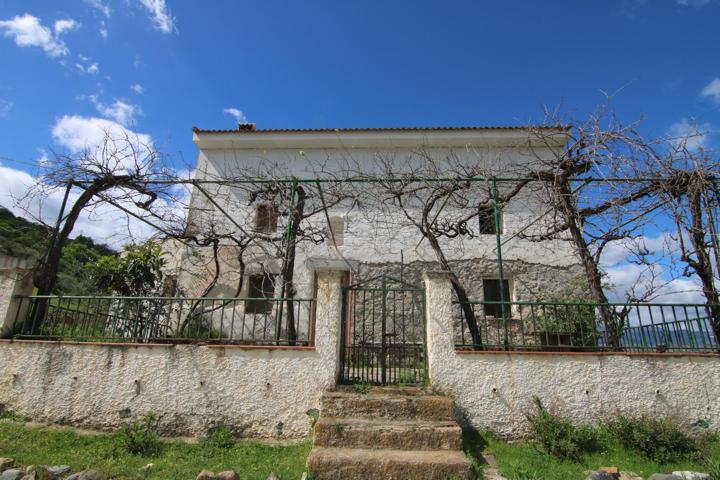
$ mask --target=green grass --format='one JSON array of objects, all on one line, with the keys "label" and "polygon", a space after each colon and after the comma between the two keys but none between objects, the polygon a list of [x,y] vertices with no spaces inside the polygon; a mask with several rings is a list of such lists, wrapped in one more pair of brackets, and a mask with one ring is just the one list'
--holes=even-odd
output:
[{"label": "green grass", "polygon": [[[618,440],[608,435],[603,441],[601,450],[584,456],[577,462],[561,461],[546,453],[541,452],[530,442],[507,443],[496,439],[489,435],[483,435],[471,441],[478,445],[475,449],[494,454],[498,461],[501,473],[509,480],[581,480],[586,478],[585,471],[598,469],[603,466],[616,466],[623,471],[629,471],[646,478],[654,473],[668,473],[674,470],[683,470],[706,471],[700,458],[667,464],[659,464],[643,457],[640,453],[623,447]],[[715,459],[720,458],[720,441],[715,440],[705,443],[705,454],[707,458]],[[465,439],[467,445],[469,439],[467,435]]]},{"label": "green grass", "polygon": [[[218,446],[211,442],[200,442],[192,444],[179,440],[163,440],[160,453],[154,456],[132,455],[123,450],[117,434],[82,435],[68,429],[55,429],[43,427],[30,427],[18,422],[4,420],[0,424],[0,456],[15,458],[21,465],[42,464],[48,465],[67,464],[76,472],[91,467],[119,479],[142,479],[195,478],[203,467],[213,471],[235,470],[243,480],[265,480],[272,471],[284,479],[300,478],[305,466],[305,462],[310,450],[310,440],[286,445],[238,442],[228,448]],[[156,466],[146,474],[139,469],[150,462]]]}]

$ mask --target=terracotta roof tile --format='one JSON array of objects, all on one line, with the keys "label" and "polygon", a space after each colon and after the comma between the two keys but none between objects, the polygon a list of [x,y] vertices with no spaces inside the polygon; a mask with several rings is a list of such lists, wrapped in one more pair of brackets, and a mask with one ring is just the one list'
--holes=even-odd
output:
[{"label": "terracotta roof tile", "polygon": [[[233,133],[252,134],[275,133],[351,133],[374,132],[408,132],[431,131],[471,131],[494,130],[525,130],[530,126],[472,126],[450,127],[385,127],[363,128],[291,128],[269,129],[256,129],[253,124],[240,124],[237,129],[201,129],[197,127],[193,127],[193,132],[205,134],[218,134]],[[558,129],[567,130],[571,127],[567,125],[558,125],[554,126],[543,126],[538,128],[556,130]]]}]

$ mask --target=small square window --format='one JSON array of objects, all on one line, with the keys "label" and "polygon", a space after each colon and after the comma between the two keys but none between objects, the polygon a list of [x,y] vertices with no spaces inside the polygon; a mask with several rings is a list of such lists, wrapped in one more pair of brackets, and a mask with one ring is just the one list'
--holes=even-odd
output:
[{"label": "small square window", "polygon": [[274,296],[274,280],[272,275],[265,274],[253,275],[248,278],[248,297],[252,299],[245,302],[245,313],[267,313],[273,310],[273,302],[265,299],[272,299]]},{"label": "small square window", "polygon": [[277,227],[277,213],[273,205],[267,204],[260,204],[256,206],[255,229],[258,233],[264,233],[268,234],[276,232]]},{"label": "small square window", "polygon": [[[481,208],[479,212],[479,234],[484,235],[496,235],[496,228],[494,212],[492,208]],[[502,213],[500,210],[498,213],[500,229],[499,233],[502,234],[503,232],[503,220]]]},{"label": "small square window", "polygon": [[[503,280],[503,298],[501,298],[500,281],[497,279],[483,279],[483,300],[489,302],[498,302],[502,301],[509,302],[511,301],[509,284],[509,280]],[[484,304],[485,315],[498,318],[502,317],[502,307],[508,308],[504,304],[494,303],[489,304]]]},{"label": "small square window", "polygon": [[327,245],[332,246],[336,245],[338,246],[342,246],[344,242],[344,224],[345,226],[344,218],[340,216],[331,216],[329,219],[329,228],[327,232],[326,243]]}]

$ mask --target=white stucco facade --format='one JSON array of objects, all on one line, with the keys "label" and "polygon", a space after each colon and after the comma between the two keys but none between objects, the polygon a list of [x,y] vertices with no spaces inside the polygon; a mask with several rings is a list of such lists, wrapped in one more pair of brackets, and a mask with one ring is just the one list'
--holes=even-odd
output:
[{"label": "white stucco facade", "polygon": [[318,408],[321,393],[335,384],[339,354],[340,278],[338,271],[320,272],[316,316],[317,337],[313,347],[289,348],[218,347],[175,345],[71,344],[60,342],[0,341],[0,403],[5,409],[38,421],[57,422],[96,429],[113,430],[129,420],[139,418],[151,412],[158,418],[161,431],[170,434],[198,435],[222,421],[243,436],[259,438],[297,438],[309,435],[311,418],[306,412]]},{"label": "white stucco facade", "polygon": [[598,353],[583,353],[459,352],[454,349],[451,324],[452,296],[450,283],[444,273],[429,273],[426,278],[428,373],[433,387],[452,396],[456,401],[460,421],[481,430],[490,430],[503,437],[511,438],[526,435],[528,430],[525,414],[533,409],[532,398],[537,395],[548,409],[576,423],[590,422],[613,417],[620,413],[635,415],[671,416],[686,426],[703,424],[714,430],[720,429],[720,357],[716,354],[699,355]]},{"label": "white stucco facade", "polygon": [[[0,340],[0,404],[4,409],[37,420],[108,430],[152,412],[158,417],[162,431],[168,434],[199,435],[221,422],[243,436],[257,438],[300,438],[309,435],[314,410],[319,409],[322,392],[336,384],[340,352],[341,271],[318,271],[316,334],[312,347],[254,347],[186,345],[101,344]],[[446,275],[429,273],[425,278],[428,364],[431,387],[455,398],[458,419],[467,426],[493,431],[502,437],[518,437],[527,434],[525,415],[531,408],[533,396],[538,396],[548,408],[577,423],[593,421],[622,412],[633,415],[648,414],[672,416],[687,425],[709,425],[710,429],[720,430],[720,355],[645,354],[457,352],[454,347],[451,324],[451,288]]]},{"label": "white stucco facade", "polygon": [[[443,165],[452,166],[455,173],[460,166],[477,169],[487,176],[516,177],[527,164],[552,156],[564,146],[565,137],[562,130],[557,130],[553,139],[535,140],[525,128],[480,128],[464,130],[359,131],[303,132],[247,131],[195,131],[194,140],[200,149],[194,178],[204,182],[242,180],[252,177],[279,179],[337,179],[376,175],[390,164],[398,176],[416,171],[419,165],[431,165],[436,177],[443,175]],[[372,184],[347,184],[342,187],[352,196],[307,219],[302,226],[326,232],[326,238],[318,243],[307,241],[298,244],[293,279],[297,298],[312,298],[314,268],[330,263],[349,272],[352,283],[383,272],[420,286],[423,271],[438,268],[436,253],[398,209],[382,210],[370,199]],[[520,233],[531,233],[548,209],[539,192],[529,185],[502,207],[501,237],[505,279],[509,281],[511,301],[534,300],[563,291],[583,272],[570,242],[558,240],[535,242],[521,238]],[[255,226],[255,205],[249,188],[217,183],[201,183],[193,188],[188,215],[189,226],[201,229],[212,227],[214,232],[238,236],[241,230],[252,231]],[[483,300],[482,280],[498,278],[496,237],[493,233],[441,239],[443,251],[450,262],[469,262],[455,270],[473,300]],[[175,270],[183,295],[195,296],[203,292],[215,272],[208,249],[190,248],[175,243],[167,270]],[[248,281],[238,290],[240,268],[236,256],[238,248],[226,241],[220,252],[221,275],[209,296],[248,296]],[[256,242],[243,255],[245,279],[263,272],[279,275],[283,261],[280,251]],[[342,227],[341,242],[333,242],[327,234],[331,222]],[[472,196],[491,189],[490,182],[474,183]],[[275,233],[281,235],[287,228],[288,216],[280,215]],[[499,192],[512,188],[512,184],[500,182]],[[338,186],[325,185],[327,199],[333,195],[328,191]],[[312,182],[304,188],[316,189]],[[314,206],[319,204],[315,191]]]}]

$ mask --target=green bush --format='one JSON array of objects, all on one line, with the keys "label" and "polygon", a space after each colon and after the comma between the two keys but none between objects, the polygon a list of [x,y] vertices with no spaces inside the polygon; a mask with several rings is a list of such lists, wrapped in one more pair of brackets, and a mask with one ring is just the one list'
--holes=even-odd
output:
[{"label": "green bush", "polygon": [[124,425],[119,434],[119,439],[123,449],[132,454],[149,456],[156,455],[160,452],[162,445],[157,429],[157,423],[154,414],[150,413],[140,420]]},{"label": "green bush", "polygon": [[231,448],[235,445],[235,441],[232,430],[223,423],[220,423],[212,428],[208,433],[201,441],[203,445],[212,449],[227,449]]},{"label": "green bush", "polygon": [[716,458],[712,458],[708,456],[703,458],[702,464],[703,462],[704,471],[710,476],[710,480],[720,480],[720,459]]},{"label": "green bush", "polygon": [[599,434],[597,430],[589,426],[575,426],[569,422],[555,416],[546,410],[538,397],[532,397],[536,410],[526,415],[531,426],[535,439],[542,450],[561,460],[579,461],[582,455],[593,452],[599,448]]},{"label": "green bush", "polygon": [[608,425],[609,429],[625,447],[636,450],[649,459],[662,464],[674,462],[686,458],[697,451],[698,447],[695,441],[681,430],[678,424],[669,418],[654,418],[645,416],[639,417],[632,417],[622,416]]}]

